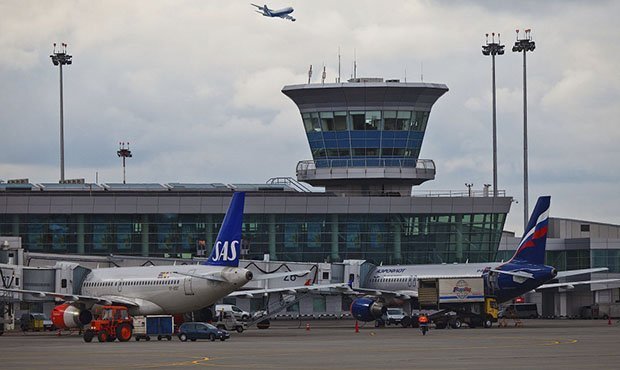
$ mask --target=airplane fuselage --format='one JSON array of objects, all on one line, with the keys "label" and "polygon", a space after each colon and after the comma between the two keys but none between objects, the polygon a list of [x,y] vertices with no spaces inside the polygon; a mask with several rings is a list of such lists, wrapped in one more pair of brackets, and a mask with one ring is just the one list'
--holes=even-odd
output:
[{"label": "airplane fuselage", "polygon": [[[184,313],[199,309],[215,303],[218,299],[243,286],[248,282],[248,270],[236,267],[227,267],[200,265],[188,265],[174,266],[159,266],[108,268],[94,269],[83,282],[81,294],[105,298],[117,298],[135,302],[137,306],[128,306],[131,315],[171,314]],[[220,281],[202,278],[197,276],[220,272],[226,281]]]},{"label": "airplane fuselage", "polygon": [[[536,288],[556,276],[551,266],[527,264],[490,262],[488,263],[446,264],[436,265],[405,265],[379,266],[370,272],[366,281],[361,287],[368,289],[375,289],[385,291],[396,291],[416,298],[418,289],[418,283],[419,279],[442,277],[450,278],[465,277],[476,277],[485,278],[488,293],[497,297],[498,302],[505,302]],[[520,271],[532,274],[534,279],[524,279],[506,274],[496,273],[489,270]]]}]

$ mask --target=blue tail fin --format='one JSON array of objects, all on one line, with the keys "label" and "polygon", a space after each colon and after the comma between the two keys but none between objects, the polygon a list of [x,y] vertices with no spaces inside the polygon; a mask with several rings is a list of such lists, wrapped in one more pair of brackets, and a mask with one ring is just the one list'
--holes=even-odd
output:
[{"label": "blue tail fin", "polygon": [[208,259],[204,264],[209,265],[238,267],[241,244],[243,215],[245,192],[235,192],[232,197],[230,204],[220,229],[211,254]]},{"label": "blue tail fin", "polygon": [[550,202],[550,196],[540,196],[533,211],[518,248],[511,260],[511,261],[516,262],[543,265],[545,262],[546,241],[548,228],[548,221]]}]

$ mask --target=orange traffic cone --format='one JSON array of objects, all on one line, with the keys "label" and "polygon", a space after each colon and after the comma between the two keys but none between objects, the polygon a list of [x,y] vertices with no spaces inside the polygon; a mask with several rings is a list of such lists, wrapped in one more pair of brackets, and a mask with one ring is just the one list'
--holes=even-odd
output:
[{"label": "orange traffic cone", "polygon": [[306,325],[306,331],[310,331],[310,325],[308,322]]},{"label": "orange traffic cone", "polygon": [[357,320],[355,322],[355,333],[359,333],[359,324]]}]

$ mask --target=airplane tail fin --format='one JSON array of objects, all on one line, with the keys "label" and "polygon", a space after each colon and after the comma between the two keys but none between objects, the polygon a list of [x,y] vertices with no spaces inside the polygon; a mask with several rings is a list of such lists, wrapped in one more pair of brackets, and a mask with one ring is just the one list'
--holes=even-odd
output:
[{"label": "airplane tail fin", "polygon": [[548,221],[550,202],[550,196],[540,196],[531,215],[523,236],[517,249],[511,261],[525,263],[541,265],[545,263],[545,255],[548,226]]},{"label": "airplane tail fin", "polygon": [[209,259],[203,264],[207,265],[224,266],[238,267],[241,245],[243,215],[245,192],[235,192],[232,197],[230,204],[225,216]]}]

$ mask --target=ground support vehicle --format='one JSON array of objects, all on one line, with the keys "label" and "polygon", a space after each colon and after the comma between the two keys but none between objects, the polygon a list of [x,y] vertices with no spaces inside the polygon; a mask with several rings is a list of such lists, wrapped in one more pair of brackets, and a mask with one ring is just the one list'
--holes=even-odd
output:
[{"label": "ground support vehicle", "polygon": [[214,318],[217,320],[212,323],[219,329],[231,331],[235,329],[238,333],[242,333],[247,327],[247,323],[242,321],[238,321],[232,313],[226,312],[222,312]]},{"label": "ground support vehicle", "polygon": [[164,339],[171,340],[174,333],[174,317],[170,315],[153,315],[149,316],[139,316],[133,317],[133,326],[134,330],[133,333],[136,341],[143,339],[147,341],[151,340],[151,336],[156,336],[158,341]]},{"label": "ground support vehicle", "polygon": [[580,313],[581,318],[590,319],[601,319],[620,318],[620,301],[615,303],[598,303],[590,306],[586,306],[581,308]]},{"label": "ground support vehicle", "polygon": [[133,332],[133,320],[129,315],[126,307],[122,306],[103,306],[100,315],[95,319],[91,321],[90,326],[83,334],[83,338],[85,342],[91,342],[94,337],[97,336],[99,342],[111,342],[117,339],[122,342],[130,340]]},{"label": "ground support vehicle", "polygon": [[418,295],[418,301],[421,309],[429,310],[429,317],[438,329],[449,327],[460,328],[464,323],[472,328],[480,326],[488,328],[498,319],[498,305],[495,298],[484,294],[485,289],[484,280],[481,276],[480,278],[461,278],[427,279],[419,280]]},{"label": "ground support vehicle", "polygon": [[387,308],[386,312],[376,321],[375,326],[396,325],[402,325],[403,327],[407,327],[412,324],[411,319],[404,311],[402,308]]}]

